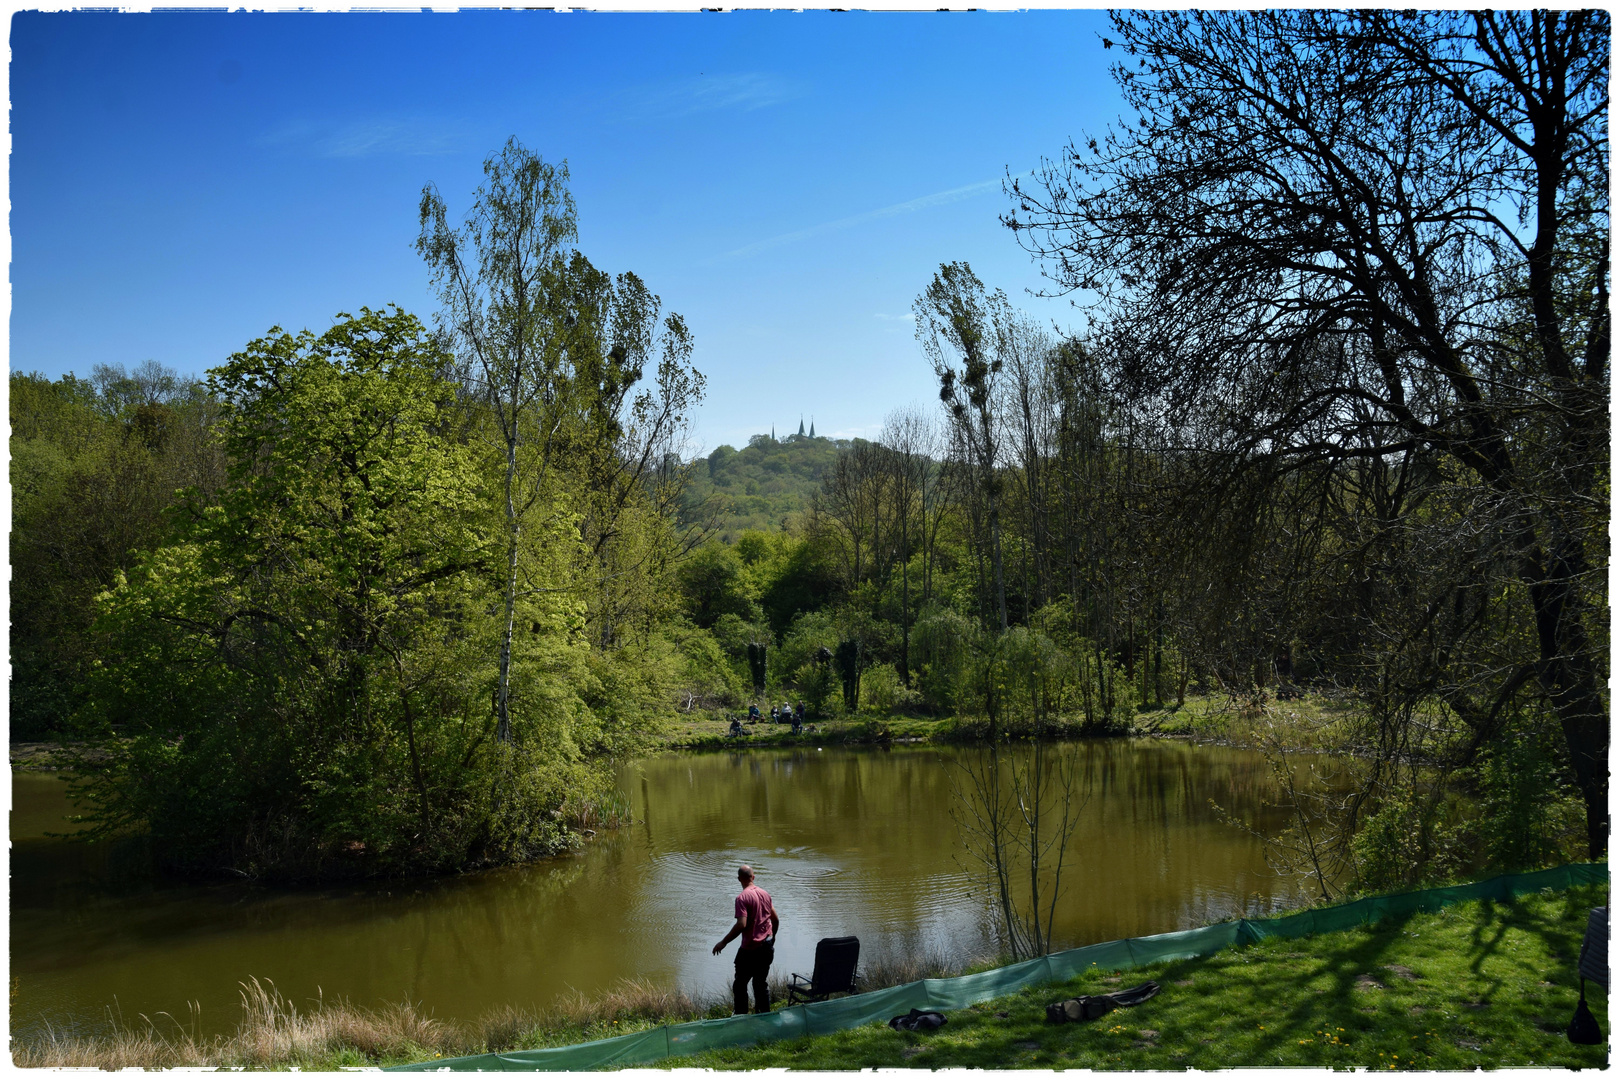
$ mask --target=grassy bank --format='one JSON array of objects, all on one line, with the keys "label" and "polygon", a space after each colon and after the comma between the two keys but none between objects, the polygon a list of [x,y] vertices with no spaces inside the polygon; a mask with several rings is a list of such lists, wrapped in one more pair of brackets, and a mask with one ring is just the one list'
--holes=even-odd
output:
[{"label": "grassy bank", "polygon": [[[1512,903],[1476,902],[1336,934],[1268,942],[1198,960],[1157,964],[1125,972],[1097,973],[949,1013],[946,1028],[926,1034],[896,1032],[879,1023],[841,1033],[668,1060],[665,1065],[732,1069],[785,1068],[826,1070],[875,1067],[1157,1070],[1257,1066],[1446,1070],[1523,1066],[1605,1068],[1608,1046],[1574,1046],[1563,1035],[1577,1002],[1576,959],[1589,908],[1606,903],[1606,887],[1584,887],[1518,898]],[[1044,1020],[1044,1004],[1074,995],[1118,989],[1150,978],[1162,984],[1161,994],[1139,1007],[1117,1011],[1090,1023],[1052,1025]],[[1589,983],[1588,1002],[1598,1017],[1606,1018],[1606,995]]]},{"label": "grassy bank", "polygon": [[[1215,694],[1188,697],[1182,705],[1160,704],[1139,709],[1130,734],[1186,738],[1229,746],[1277,746],[1288,750],[1345,751],[1354,749],[1354,728],[1357,706],[1349,700],[1310,695],[1294,700],[1253,703]],[[870,714],[814,720],[799,737],[792,735],[790,725],[765,722],[744,725],[745,737],[728,736],[729,723],[724,713],[695,713],[682,716],[662,735],[664,744],[677,749],[737,749],[807,745],[848,745],[916,741],[978,741],[986,730],[983,719]],[[1079,725],[1067,725],[1058,734],[1079,735]]]},{"label": "grassy bank", "polygon": [[[1293,701],[1252,705],[1217,695],[1188,697],[1183,705],[1161,704],[1139,709],[1131,734],[1181,737],[1242,747],[1274,742],[1291,749],[1330,750],[1350,749],[1350,721],[1355,705],[1314,695]],[[656,743],[674,749],[733,749],[826,745],[856,745],[924,741],[974,741],[983,737],[983,719],[871,713],[811,720],[802,734],[794,736],[789,724],[744,724],[745,737],[729,737],[727,713],[704,711],[680,715],[657,737]],[[38,741],[10,743],[10,765],[25,769],[61,769],[70,763],[65,742]],[[1078,734],[1078,725],[1069,725],[1064,734]]]},{"label": "grassy bank", "polygon": [[[718,985],[708,994],[693,995],[634,978],[592,998],[578,992],[537,1013],[506,1007],[467,1023],[442,1019],[409,1002],[372,1009],[332,1000],[290,1001],[268,982],[252,981],[243,987],[241,1020],[229,1035],[203,1036],[183,1019],[161,1014],[131,1021],[110,1019],[94,1032],[35,1031],[12,1037],[12,1062],[19,1067],[120,1069],[194,1067],[330,1070],[346,1067],[395,1065],[447,1057],[575,1044],[684,1021],[729,1016],[731,1011],[729,986]],[[938,955],[905,957],[863,969],[863,982],[872,989],[958,973],[962,969]],[[778,971],[772,979],[774,999],[785,1000],[787,973]],[[989,968],[995,961],[982,958],[966,970]]]},{"label": "grassy bank", "polygon": [[[1522,897],[1510,903],[1476,902],[1336,934],[1267,942],[1205,958],[1090,975],[948,1013],[949,1025],[934,1034],[896,1033],[880,1023],[828,1036],[668,1059],[670,1067],[840,1069],[891,1066],[1001,1068],[1169,1069],[1274,1066],[1444,1070],[1516,1066],[1605,1067],[1608,1047],[1574,1047],[1562,1034],[1578,999],[1574,967],[1588,910],[1607,901],[1607,888],[1594,886]],[[245,987],[243,1020],[229,1037],[200,1038],[171,1017],[154,1017],[86,1036],[42,1035],[13,1039],[13,1061],[22,1067],[229,1067],[331,1069],[571,1044],[687,1020],[730,1014],[723,986],[700,998],[631,980],[596,998],[573,995],[540,1014],[505,1008],[468,1024],[440,1020],[407,1003],[373,1010],[338,1002],[291,1003],[266,984]],[[1043,1018],[1047,1001],[1121,988],[1151,978],[1164,988],[1155,999],[1089,1023],[1050,1026]],[[937,955],[864,969],[862,983],[873,989],[963,971]],[[1595,1014],[1606,1018],[1606,995],[1590,984],[1587,997]]]},{"label": "grassy bank", "polygon": [[735,750],[768,747],[859,745],[889,742],[928,741],[944,738],[957,725],[954,720],[901,716],[863,716],[857,719],[830,719],[809,721],[800,735],[793,735],[789,724],[773,724],[766,720],[756,724],[744,724],[744,737],[728,736],[729,722],[720,714],[691,714],[680,719],[665,733],[664,743],[671,748],[692,749],[726,749]]},{"label": "grassy bank", "polygon": [[1349,698],[1334,698],[1311,694],[1294,700],[1253,703],[1216,694],[1188,698],[1183,705],[1140,710],[1136,719],[1137,731],[1156,735],[1191,738],[1197,741],[1244,747],[1273,746],[1288,750],[1343,752],[1356,750],[1358,706]]}]

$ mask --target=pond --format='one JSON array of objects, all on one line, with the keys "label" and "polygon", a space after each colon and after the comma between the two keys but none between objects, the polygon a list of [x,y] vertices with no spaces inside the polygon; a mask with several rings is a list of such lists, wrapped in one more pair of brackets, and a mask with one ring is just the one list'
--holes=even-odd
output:
[{"label": "pond", "polygon": [[[195,1002],[202,1032],[227,1032],[240,1016],[238,984],[256,975],[301,1004],[320,995],[368,1006],[410,1000],[445,1018],[473,1019],[503,1004],[536,1009],[575,989],[592,995],[629,976],[710,994],[727,984],[731,960],[709,953],[730,924],[736,865],[751,862],[784,919],[774,972],[810,972],[815,942],[823,936],[857,934],[866,959],[929,951],[963,959],[995,952],[989,909],[950,813],[957,748],[899,747],[890,750],[807,747],[742,753],[666,753],[629,762],[617,776],[637,822],[595,838],[572,855],[532,865],[436,880],[311,889],[268,888],[246,884],[176,884],[118,864],[105,850],[50,836],[72,809],[56,773],[13,772],[11,936],[12,1030],[20,1034],[46,1023],[68,1032],[165,1012],[185,1023]],[[1301,903],[1301,886],[1271,873],[1259,840],[1222,821],[1211,801],[1272,836],[1287,824],[1266,762],[1255,752],[1158,740],[1105,740],[1078,744],[1093,784],[1071,844],[1053,937],[1059,947],[1184,928]]]}]

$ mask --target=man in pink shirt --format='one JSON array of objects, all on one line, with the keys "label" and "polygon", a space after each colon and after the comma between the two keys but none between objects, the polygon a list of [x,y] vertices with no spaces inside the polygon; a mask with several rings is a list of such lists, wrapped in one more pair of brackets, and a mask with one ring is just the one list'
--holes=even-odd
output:
[{"label": "man in pink shirt", "polygon": [[753,883],[754,871],[745,864],[738,869],[738,880],[743,887],[734,904],[736,920],[730,932],[714,946],[712,953],[717,956],[732,939],[742,935],[742,940],[735,958],[734,1001],[734,1014],[745,1014],[748,1010],[748,984],[752,981],[756,1013],[769,1012],[771,1007],[768,984],[768,972],[774,956],[774,941],[780,922],[768,893]]}]

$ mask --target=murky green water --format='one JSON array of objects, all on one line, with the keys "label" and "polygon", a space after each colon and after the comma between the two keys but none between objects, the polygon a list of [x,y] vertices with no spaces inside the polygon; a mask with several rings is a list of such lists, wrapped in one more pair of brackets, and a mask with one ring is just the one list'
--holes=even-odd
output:
[{"label": "murky green water", "polygon": [[[442,1017],[473,1018],[500,1005],[542,1006],[571,989],[596,992],[625,976],[644,976],[708,993],[729,979],[730,957],[714,958],[709,949],[729,926],[737,863],[752,862],[783,918],[776,971],[809,971],[817,938],[857,933],[867,957],[932,948],[959,957],[993,951],[989,918],[951,818],[951,750],[897,747],[894,751],[830,749],[667,755],[631,762],[619,774],[638,823],[593,841],[575,855],[537,865],[430,882],[303,890],[155,882],[71,841],[47,838],[71,809],[56,774],[13,773],[11,921],[12,1027],[18,1033],[48,1021],[59,1030],[95,1025],[116,1009],[127,1021],[164,1012],[185,1020],[194,1001],[205,1031],[228,1030],[239,1018],[238,984],[252,976],[268,979],[298,1003],[322,994],[368,1005],[411,1000]],[[1074,838],[1054,936],[1062,946],[1183,928],[1298,901],[1299,893],[1267,870],[1259,841],[1217,820],[1210,800],[1274,833],[1286,823],[1261,804],[1275,792],[1262,758],[1246,751],[1139,740],[1083,744],[1095,786]]]}]

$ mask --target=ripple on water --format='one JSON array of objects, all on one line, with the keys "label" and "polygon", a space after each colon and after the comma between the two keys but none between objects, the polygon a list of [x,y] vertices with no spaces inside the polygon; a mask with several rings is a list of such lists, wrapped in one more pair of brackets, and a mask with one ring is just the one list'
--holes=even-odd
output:
[{"label": "ripple on water", "polygon": [[725,911],[735,893],[734,867],[745,862],[753,865],[780,911],[808,925],[842,926],[855,922],[871,929],[884,931],[959,923],[964,895],[973,882],[964,874],[935,874],[902,879],[847,865],[825,853],[802,846],[785,852],[737,849],[720,852],[675,851],[655,855],[644,868],[651,887],[637,894],[631,904],[635,919],[671,931],[709,929],[716,920],[716,910]]}]

